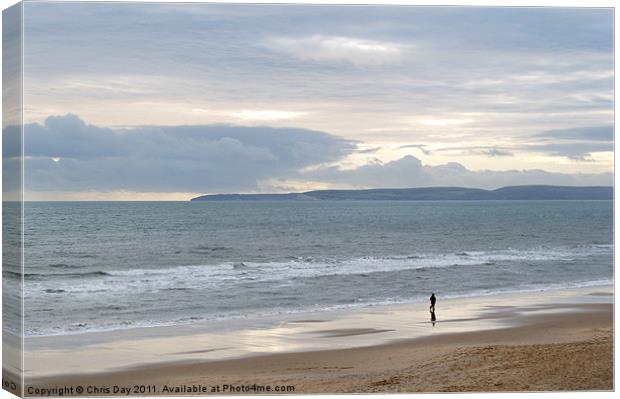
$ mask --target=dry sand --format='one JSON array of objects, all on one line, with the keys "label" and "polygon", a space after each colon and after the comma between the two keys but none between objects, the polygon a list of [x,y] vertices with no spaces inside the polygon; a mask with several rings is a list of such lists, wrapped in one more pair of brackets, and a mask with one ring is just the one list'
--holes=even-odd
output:
[{"label": "dry sand", "polygon": [[[195,385],[207,387],[229,385],[294,386],[294,393],[416,392],[595,390],[613,390],[613,305],[609,303],[549,305],[538,313],[522,316],[512,310],[498,310],[493,317],[514,319],[516,325],[497,329],[439,334],[366,347],[294,353],[284,353],[221,361],[170,363],[96,374],[70,375],[32,380],[26,384],[31,387],[48,388],[59,386],[106,387],[142,385],[154,385],[159,394],[175,394],[174,389],[181,389],[176,394],[192,394],[183,391]],[[376,333],[370,330],[362,331],[325,331],[325,339],[350,335]],[[174,392],[161,392],[165,385]]]}]

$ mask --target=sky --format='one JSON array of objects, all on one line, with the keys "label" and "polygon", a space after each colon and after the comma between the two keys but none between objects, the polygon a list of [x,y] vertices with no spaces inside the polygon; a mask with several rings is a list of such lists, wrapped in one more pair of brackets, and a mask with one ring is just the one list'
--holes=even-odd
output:
[{"label": "sky", "polygon": [[26,3],[24,10],[24,57],[25,187],[27,199],[105,199],[182,200],[206,193],[288,192],[330,188],[453,186],[492,188],[520,184],[611,185],[613,180],[613,13],[612,9],[452,7],[90,3]]}]

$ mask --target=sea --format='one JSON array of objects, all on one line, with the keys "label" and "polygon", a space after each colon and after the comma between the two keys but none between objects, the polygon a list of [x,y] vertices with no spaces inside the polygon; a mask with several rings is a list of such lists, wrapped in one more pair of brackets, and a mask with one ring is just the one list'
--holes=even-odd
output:
[{"label": "sea", "polygon": [[[613,284],[613,201],[337,201],[191,202],[26,202],[24,209],[24,335],[42,336],[144,327],[199,323],[383,305],[424,302],[433,291],[438,299],[491,295],[498,293],[536,291]],[[18,265],[6,263],[2,273],[5,291],[20,285]],[[5,240],[11,240],[11,226],[4,226]],[[5,220],[16,220],[6,216],[12,208],[5,205]]]}]

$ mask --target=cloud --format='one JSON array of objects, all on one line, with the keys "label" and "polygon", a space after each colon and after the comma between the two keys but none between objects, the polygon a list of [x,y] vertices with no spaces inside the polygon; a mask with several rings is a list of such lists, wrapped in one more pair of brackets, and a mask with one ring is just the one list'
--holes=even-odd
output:
[{"label": "cloud", "polygon": [[119,191],[154,192],[223,192],[256,190],[259,181],[280,176],[291,176],[308,166],[335,161],[354,151],[357,144],[326,133],[304,129],[260,127],[244,127],[229,125],[165,126],[149,126],[127,129],[103,128],[88,124],[75,115],[48,117],[44,124],[29,124],[25,126],[26,189],[33,191]]},{"label": "cloud", "polygon": [[536,140],[532,143],[516,144],[510,147],[492,146],[468,146],[437,148],[434,152],[451,152],[458,151],[462,154],[476,154],[494,157],[515,156],[515,151],[526,153],[536,152],[551,156],[564,157],[576,161],[592,161],[591,154],[597,152],[613,152],[614,148],[613,138],[614,134],[614,126],[597,126],[593,127],[583,127],[567,129],[550,130],[528,136]]},{"label": "cloud", "polygon": [[2,136],[2,174],[3,192],[6,200],[19,200],[19,192],[21,188],[22,168],[21,170],[22,131],[17,125],[9,125],[3,129]]},{"label": "cloud", "polygon": [[511,152],[506,150],[495,148],[490,148],[488,149],[483,149],[479,150],[481,154],[493,157],[511,156],[515,155]]},{"label": "cloud", "polygon": [[[446,186],[462,186],[488,188],[522,184],[590,185],[613,185],[613,173],[587,174],[553,173],[541,170],[470,170],[457,161],[431,166],[410,155],[388,162],[374,158],[358,168],[341,169],[338,165],[349,156],[359,151],[359,142],[350,141],[327,133],[298,128],[246,127],[227,125],[151,126],[118,129],[106,128],[86,123],[76,115],[49,116],[43,124],[34,123],[25,125],[25,188],[39,199],[45,199],[45,192],[56,198],[125,198],[134,194],[136,198],[153,193],[178,198],[184,193],[210,193],[278,191],[285,187],[299,191],[327,187],[350,188]],[[19,130],[10,126],[4,129],[4,173],[15,173],[19,165]],[[580,153],[549,142],[543,151],[557,152],[578,157]],[[479,151],[489,151],[488,156],[502,156],[504,151],[494,147],[479,147]],[[405,147],[425,147],[420,144],[411,144]]]},{"label": "cloud", "polygon": [[459,163],[453,162],[435,166],[423,165],[421,161],[413,156],[408,155],[402,158],[386,163],[373,163],[349,170],[342,170],[337,167],[327,167],[315,170],[306,174],[306,178],[329,183],[339,187],[373,188],[374,187],[397,188],[437,186],[451,186],[474,187],[492,189],[504,186],[513,185],[544,184],[557,185],[613,185],[613,173],[589,174],[572,174],[552,173],[541,170],[517,170],[495,171],[490,170],[474,171],[468,169]]},{"label": "cloud", "polygon": [[540,133],[533,136],[534,137],[553,140],[561,139],[595,141],[606,141],[611,142],[614,138],[614,126],[595,126],[593,127],[582,127],[566,129],[551,130]]},{"label": "cloud", "polygon": [[404,46],[398,43],[351,37],[316,35],[302,37],[275,37],[267,39],[264,44],[270,49],[303,60],[308,60],[324,62],[345,62],[358,65],[380,65],[397,61],[403,53]]},{"label": "cloud", "polygon": [[231,115],[240,119],[245,120],[273,121],[281,120],[285,120],[298,118],[307,114],[308,113],[303,112],[299,112],[276,110],[243,110],[236,112],[232,112]]},{"label": "cloud", "polygon": [[533,136],[543,142],[542,144],[536,144],[525,146],[526,149],[536,151],[544,152],[554,156],[560,156],[575,160],[588,161],[593,152],[614,152],[614,126],[594,126],[592,127],[583,127],[545,131]]},{"label": "cloud", "polygon": [[356,152],[359,154],[368,154],[375,153],[383,149],[384,148],[380,146],[376,146],[376,147],[367,148],[363,149],[358,149]]},{"label": "cloud", "polygon": [[565,157],[573,160],[582,161],[589,161],[590,157],[593,152],[613,152],[614,149],[613,142],[605,143],[589,143],[553,143],[537,145],[530,145],[525,148],[531,151],[537,151],[546,153],[553,156]]},{"label": "cloud", "polygon": [[[456,136],[463,142],[497,142],[515,144],[530,133],[559,128],[611,124],[613,120],[613,9],[528,8],[343,6],[199,4],[201,5],[31,2],[25,4],[26,25],[25,73],[28,77],[24,90],[29,100],[28,122],[42,122],[47,115],[74,112],[100,126],[154,125],[277,122],[337,134],[348,139],[387,144],[425,141],[435,146]],[[488,157],[488,168],[502,167],[495,157]],[[584,164],[584,170],[600,168],[600,164]],[[309,113],[302,116],[278,113],[300,111]]]},{"label": "cloud", "polygon": [[444,127],[455,125],[460,125],[470,123],[474,121],[470,119],[454,119],[438,117],[431,117],[429,118],[423,118],[416,121],[423,125],[429,126]]},{"label": "cloud", "polygon": [[397,148],[401,149],[412,148],[417,148],[422,151],[423,154],[425,155],[429,155],[432,153],[427,149],[427,145],[421,144],[408,144],[406,145],[402,145],[399,147]]},{"label": "cloud", "polygon": [[466,154],[483,155],[490,157],[496,157],[515,156],[511,149],[506,149],[501,147],[491,146],[465,146],[463,147],[449,147],[436,149],[435,151],[440,152],[448,152],[457,151],[462,154]]}]

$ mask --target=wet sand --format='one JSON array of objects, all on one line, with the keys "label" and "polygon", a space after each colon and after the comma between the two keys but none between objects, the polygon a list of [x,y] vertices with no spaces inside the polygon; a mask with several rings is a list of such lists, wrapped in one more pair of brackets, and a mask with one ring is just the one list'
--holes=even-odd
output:
[{"label": "wet sand", "polygon": [[[188,330],[175,337],[160,336],[150,330],[148,336],[119,339],[107,334],[78,343],[58,342],[52,350],[44,339],[37,344],[45,346],[29,352],[27,367],[38,359],[38,375],[31,375],[25,383],[31,389],[53,388],[58,386],[105,387],[143,385],[154,386],[155,394],[192,394],[192,390],[228,385],[240,386],[293,386],[295,393],[494,391],[613,390],[613,296],[611,287],[594,287],[586,289],[539,293],[506,295],[439,302],[437,307],[438,323],[432,327],[425,304],[404,305],[292,318],[275,326],[253,329],[193,334]],[[84,362],[97,363],[98,355],[107,350],[110,358],[126,356],[132,344],[137,359],[144,359],[146,350],[159,357],[159,361],[130,364],[111,368],[102,363],[96,372]],[[82,372],[76,372],[72,362],[84,364]],[[98,391],[98,396],[116,393]]]}]

